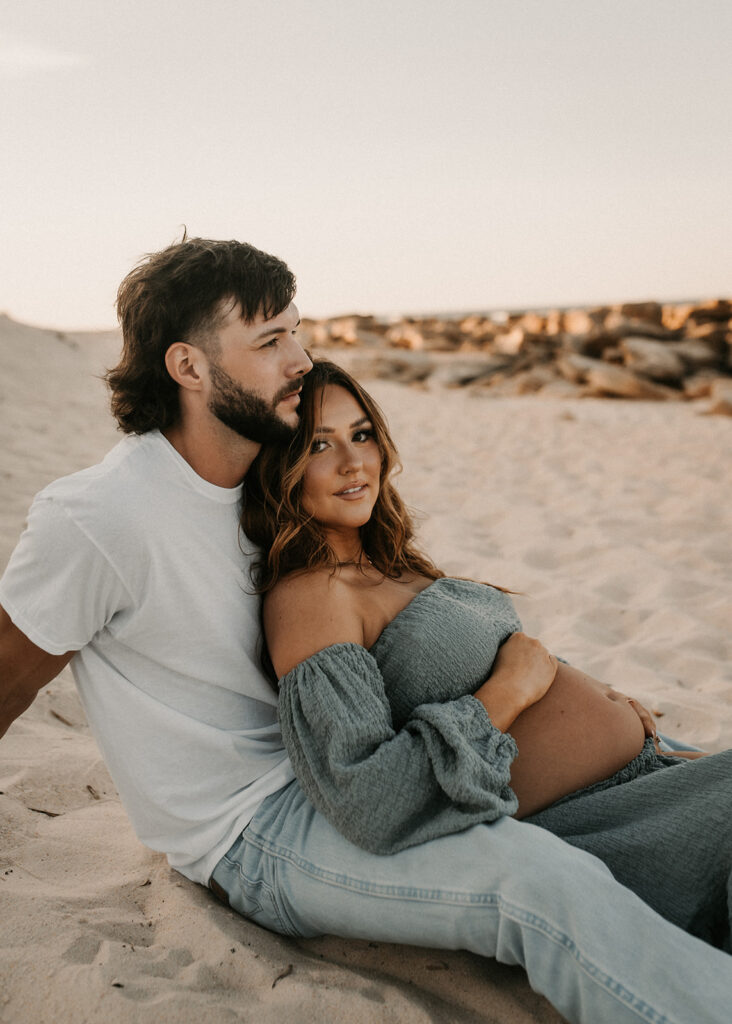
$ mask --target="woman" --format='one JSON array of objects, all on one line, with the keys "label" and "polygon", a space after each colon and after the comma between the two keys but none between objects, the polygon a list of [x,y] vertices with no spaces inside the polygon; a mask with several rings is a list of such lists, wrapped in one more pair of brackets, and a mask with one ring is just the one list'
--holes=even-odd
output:
[{"label": "woman", "polygon": [[[692,762],[658,753],[651,717],[640,705],[557,660],[537,641],[523,635],[508,594],[487,585],[447,578],[413,545],[410,519],[390,480],[397,456],[379,408],[355,380],[332,363],[316,363],[303,390],[299,436],[287,452],[264,450],[248,479],[243,530],[267,552],[257,568],[266,640],[274,672],[280,681],[280,716],[285,741],[301,785],[314,804],[347,838],[373,852],[388,853],[507,814],[525,818],[602,857],[617,876],[668,918],[719,946],[730,948],[726,889],[732,875],[732,763],[729,752]],[[668,866],[671,841],[685,852]]]}]

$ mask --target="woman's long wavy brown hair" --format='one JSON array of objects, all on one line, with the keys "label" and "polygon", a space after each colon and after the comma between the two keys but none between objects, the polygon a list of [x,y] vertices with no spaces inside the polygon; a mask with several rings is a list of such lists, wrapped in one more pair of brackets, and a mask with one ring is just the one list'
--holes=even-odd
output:
[{"label": "woman's long wavy brown hair", "polygon": [[266,447],[262,449],[246,477],[241,524],[248,539],[260,548],[261,556],[253,566],[253,583],[258,593],[266,593],[283,577],[291,572],[326,567],[336,570],[339,563],[320,524],[302,506],[303,478],[319,423],[323,389],[328,386],[341,386],[354,397],[370,420],[381,457],[380,490],[370,520],[360,529],[362,546],[370,562],[386,577],[397,578],[406,573],[415,573],[434,580],[446,575],[413,543],[414,528],[411,516],[390,479],[401,468],[397,450],[389,433],[385,418],[376,402],[346,370],[327,360],[317,360],[304,380],[300,406],[300,427],[288,448]]}]

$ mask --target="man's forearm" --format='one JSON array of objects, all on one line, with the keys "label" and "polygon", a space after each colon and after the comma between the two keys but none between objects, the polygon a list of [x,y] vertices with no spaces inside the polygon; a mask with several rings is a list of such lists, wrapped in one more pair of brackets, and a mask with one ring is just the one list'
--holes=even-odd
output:
[{"label": "man's forearm", "polygon": [[73,650],[59,655],[51,654],[36,645],[16,627],[5,610],[0,607],[0,737],[2,737],[13,722],[31,705],[39,690],[57,676],[68,663],[73,655]]},{"label": "man's forearm", "polygon": [[0,739],[4,736],[12,723],[31,705],[39,689],[30,690],[19,687],[14,689],[0,697]]}]

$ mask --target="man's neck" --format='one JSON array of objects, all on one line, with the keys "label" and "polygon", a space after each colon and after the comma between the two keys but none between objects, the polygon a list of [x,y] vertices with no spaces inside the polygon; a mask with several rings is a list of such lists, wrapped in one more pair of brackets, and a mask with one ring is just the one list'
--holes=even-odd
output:
[{"label": "man's neck", "polygon": [[242,482],[261,446],[237,435],[226,427],[224,434],[204,423],[194,426],[180,423],[162,431],[168,441],[189,464],[200,477],[213,484],[225,488],[237,487]]}]

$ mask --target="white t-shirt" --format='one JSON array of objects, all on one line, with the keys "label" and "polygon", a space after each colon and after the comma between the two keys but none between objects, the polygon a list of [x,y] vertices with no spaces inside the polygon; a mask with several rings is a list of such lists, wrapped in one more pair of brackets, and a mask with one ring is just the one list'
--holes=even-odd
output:
[{"label": "white t-shirt", "polygon": [[237,526],[241,488],[225,489],[202,480],[159,431],[124,438],[99,465],[56,481],[35,497],[25,530],[0,583],[0,602],[18,628],[43,650],[53,654],[76,650],[71,666],[91,728],[138,836],[148,847],[165,852],[171,865],[192,880],[206,884],[214,867],[251,818],[261,801],[294,778],[277,723],[277,696],[258,665],[259,601],[250,591],[248,543]]}]

